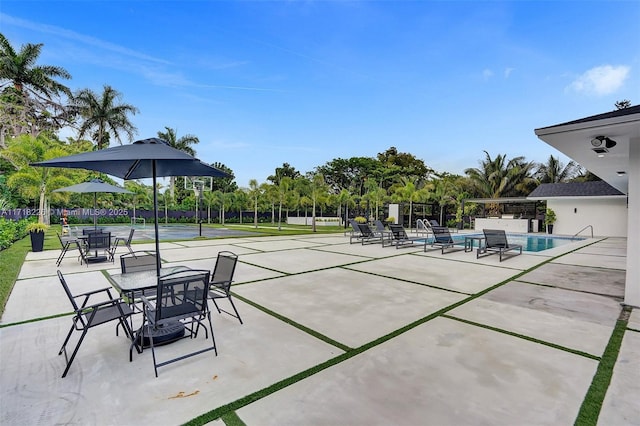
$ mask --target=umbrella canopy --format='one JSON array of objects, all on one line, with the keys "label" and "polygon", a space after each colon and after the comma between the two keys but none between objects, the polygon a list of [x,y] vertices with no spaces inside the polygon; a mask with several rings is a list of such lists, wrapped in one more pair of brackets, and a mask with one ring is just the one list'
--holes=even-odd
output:
[{"label": "umbrella canopy", "polygon": [[64,192],[87,193],[94,193],[94,228],[97,229],[97,216],[95,212],[97,208],[97,192],[106,193],[121,193],[132,194],[132,192],[123,188],[106,183],[99,179],[92,179],[90,181],[54,190],[53,192]]},{"label": "umbrella canopy", "polygon": [[156,138],[151,138],[137,141],[131,144],[57,158],[46,161],[31,164],[32,166],[70,168],[79,168],[101,172],[127,180],[132,179],[152,178],[153,182],[155,230],[156,262],[157,275],[159,276],[161,263],[158,235],[158,214],[156,184],[156,177],[175,176],[196,176],[229,177],[227,173],[206,164],[190,155],[169,146],[166,141]]}]

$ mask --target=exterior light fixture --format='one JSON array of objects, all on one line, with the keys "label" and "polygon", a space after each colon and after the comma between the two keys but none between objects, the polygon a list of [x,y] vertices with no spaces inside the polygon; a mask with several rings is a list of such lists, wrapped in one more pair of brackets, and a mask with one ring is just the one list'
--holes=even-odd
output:
[{"label": "exterior light fixture", "polygon": [[605,136],[597,136],[591,139],[592,150],[596,153],[598,157],[602,158],[605,154],[609,152],[609,149],[617,145],[617,142]]},{"label": "exterior light fixture", "polygon": [[605,137],[603,136],[597,136],[591,140],[591,143],[593,147],[600,147],[605,139]]}]

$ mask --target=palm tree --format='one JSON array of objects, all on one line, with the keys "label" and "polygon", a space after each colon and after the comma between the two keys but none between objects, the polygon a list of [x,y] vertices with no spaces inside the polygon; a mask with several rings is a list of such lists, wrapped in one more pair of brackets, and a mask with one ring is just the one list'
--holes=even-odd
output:
[{"label": "palm tree", "polygon": [[[179,138],[177,136],[177,130],[165,126],[165,132],[158,131],[157,134],[158,138],[165,140],[172,147],[193,156],[196,156],[195,150],[191,146],[199,143],[199,138],[196,136],[191,134],[187,134]],[[170,192],[172,199],[175,195],[175,176],[170,176]]]},{"label": "palm tree", "polygon": [[282,208],[286,201],[286,199],[289,194],[290,189],[293,185],[293,180],[290,176],[285,176],[280,178],[277,186],[279,206],[278,219],[278,230],[281,231],[282,213]]},{"label": "palm tree", "polygon": [[258,202],[261,195],[262,194],[262,190],[258,183],[256,179],[251,179],[249,182],[249,188],[250,192],[249,193],[251,197],[253,202],[254,214],[254,228],[258,228]]},{"label": "palm tree", "polygon": [[[51,99],[62,94],[71,97],[71,90],[56,79],[71,79],[69,72],[62,67],[47,65],[35,65],[41,53],[43,44],[23,44],[17,53],[6,37],[0,32],[0,88],[10,83],[12,88],[4,88],[3,93],[10,99],[8,111],[14,110],[16,120],[5,122],[4,118],[0,130],[0,147],[5,147],[4,138],[4,126],[11,126],[13,136],[25,133],[25,129],[32,134],[38,133],[31,125],[40,126],[47,117],[55,122],[60,118],[66,117],[66,109],[59,102],[55,102]],[[42,114],[50,107],[61,110],[61,114]],[[34,114],[36,108],[40,110],[38,114]]]},{"label": "palm tree", "polygon": [[264,195],[266,200],[270,203],[271,207],[271,224],[274,225],[275,223],[275,205],[278,200],[278,192],[277,188],[274,184],[270,184],[265,182],[260,185],[260,187]]},{"label": "palm tree", "polygon": [[[487,151],[485,151],[485,160],[482,161],[479,168],[469,168],[464,171],[469,177],[476,196],[484,198],[497,198],[509,196],[519,196],[528,194],[530,186],[534,181],[531,175],[534,163],[524,161],[524,157],[515,157],[507,162],[506,155],[499,155],[493,160]],[[490,204],[489,209],[491,214],[499,214],[499,204]]]},{"label": "palm tree", "polygon": [[428,186],[418,186],[407,178],[403,177],[401,179],[403,186],[397,187],[394,194],[396,199],[400,201],[409,201],[409,228],[413,227],[412,215],[413,209],[413,203],[423,201],[428,199],[430,187]]},{"label": "palm tree", "polygon": [[138,130],[129,119],[128,114],[134,115],[140,111],[132,105],[119,102],[122,96],[119,92],[108,85],[104,85],[102,94],[98,94],[90,89],[82,89],[75,95],[73,102],[77,108],[83,120],[79,128],[78,139],[83,138],[87,133],[91,133],[91,137],[95,142],[98,150],[108,146],[111,135],[122,145],[120,133],[124,131],[131,142]]},{"label": "palm tree", "polygon": [[567,182],[576,177],[580,172],[580,166],[572,160],[565,167],[558,157],[553,157],[551,154],[546,163],[542,164],[539,164],[535,176],[540,183],[558,183]]},{"label": "palm tree", "polygon": [[310,182],[310,197],[312,201],[312,232],[317,232],[316,225],[316,206],[323,201],[326,197],[328,193],[328,187],[324,180],[324,176],[320,173],[316,173],[312,178]]},{"label": "palm tree", "polygon": [[82,175],[87,172],[73,172],[63,169],[41,167],[30,167],[29,163],[51,159],[70,154],[63,145],[50,140],[43,135],[36,137],[28,135],[22,135],[17,138],[9,139],[7,148],[0,151],[0,157],[7,161],[17,170],[7,178],[7,186],[15,191],[26,199],[38,199],[39,222],[45,223],[48,197],[56,197],[60,200],[68,200],[68,195],[52,193],[52,189],[68,186],[73,183],[73,177]]}]

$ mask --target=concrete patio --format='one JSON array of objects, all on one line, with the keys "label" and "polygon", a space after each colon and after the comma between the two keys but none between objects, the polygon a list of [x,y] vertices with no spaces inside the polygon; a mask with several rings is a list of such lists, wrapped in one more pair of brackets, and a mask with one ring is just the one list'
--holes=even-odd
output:
[{"label": "concrete patio", "polygon": [[[218,250],[231,250],[240,256],[233,289],[244,324],[225,314],[212,313],[218,356],[210,352],[160,368],[158,379],[154,375],[150,349],[128,360],[129,341],[108,325],[91,329],[65,380],[60,378],[66,361],[56,354],[72,321],[69,316],[54,317],[71,309],[56,275],[57,250],[28,254],[1,320],[0,337],[0,424],[9,425],[147,425],[179,425],[231,403],[236,415],[247,425],[476,425],[573,424],[622,310],[626,240],[618,238],[587,239],[538,253],[528,253],[500,262],[497,255],[476,259],[475,253],[424,251],[420,245],[399,249],[349,243],[349,238],[340,234],[285,237],[249,237],[160,243],[164,265],[213,269]],[[640,416],[640,313],[636,308],[631,313],[598,423],[602,425],[638,425]],[[119,273],[118,263],[80,265],[72,254],[65,257],[60,268],[74,293],[110,286],[106,273]],[[210,344],[201,336],[157,348],[162,359]],[[149,243],[135,249],[154,249]]]}]

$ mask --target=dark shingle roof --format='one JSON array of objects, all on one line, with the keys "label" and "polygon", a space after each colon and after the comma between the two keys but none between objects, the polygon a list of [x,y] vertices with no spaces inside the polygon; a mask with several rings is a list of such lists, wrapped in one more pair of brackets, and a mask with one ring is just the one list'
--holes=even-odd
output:
[{"label": "dark shingle roof", "polygon": [[631,106],[631,107],[600,114],[587,117],[576,120],[571,121],[550,126],[539,129],[540,130],[548,128],[557,127],[574,124],[584,123],[592,121],[607,119],[611,118],[620,117],[633,114],[640,113],[640,105]]},{"label": "dark shingle roof", "polygon": [[540,184],[535,190],[529,194],[528,198],[547,198],[556,197],[597,196],[620,196],[624,194],[604,181],[590,181],[588,182],[556,183],[554,184]]}]

